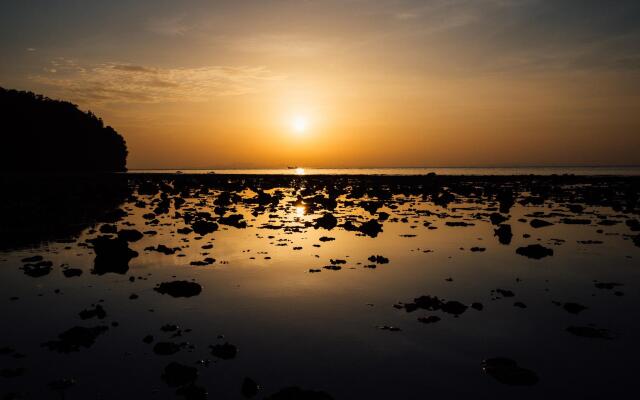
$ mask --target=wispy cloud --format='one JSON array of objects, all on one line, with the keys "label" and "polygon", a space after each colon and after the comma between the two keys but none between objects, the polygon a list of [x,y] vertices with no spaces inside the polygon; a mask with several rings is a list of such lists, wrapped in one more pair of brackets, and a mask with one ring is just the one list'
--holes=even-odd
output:
[{"label": "wispy cloud", "polygon": [[240,95],[257,92],[270,82],[280,80],[285,77],[273,73],[264,67],[236,66],[211,66],[192,68],[162,68],[114,62],[86,65],[70,59],[60,58],[52,61],[42,74],[30,76],[32,81],[50,88],[60,95],[75,101],[95,103],[151,103],[185,101],[206,101],[214,97]]},{"label": "wispy cloud", "polygon": [[147,30],[153,33],[166,36],[180,36],[185,34],[189,29],[188,25],[184,22],[185,18],[182,14],[182,16],[160,17],[153,17],[147,20],[146,25]]}]

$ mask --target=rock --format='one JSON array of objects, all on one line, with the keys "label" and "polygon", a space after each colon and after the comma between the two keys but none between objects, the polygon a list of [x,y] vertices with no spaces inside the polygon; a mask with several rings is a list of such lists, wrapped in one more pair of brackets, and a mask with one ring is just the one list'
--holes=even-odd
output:
[{"label": "rock", "polygon": [[258,392],[261,388],[254,380],[246,376],[243,380],[241,387],[241,392],[244,398],[252,398],[256,396]]},{"label": "rock", "polygon": [[218,220],[219,223],[225,225],[232,226],[237,228],[242,229],[247,227],[247,223],[243,219],[244,217],[240,214],[234,214],[224,217],[220,217]]},{"label": "rock", "polygon": [[358,231],[366,235],[374,238],[378,236],[378,234],[382,232],[382,224],[380,224],[377,220],[373,219],[370,220],[362,224],[358,229]]},{"label": "rock", "polygon": [[210,257],[206,257],[204,260],[200,261],[192,261],[191,260],[190,265],[195,266],[205,266],[213,264],[216,260],[215,259]]},{"label": "rock", "polygon": [[171,355],[176,353],[180,350],[181,346],[175,343],[171,342],[158,342],[154,345],[153,349],[154,353],[158,355]]},{"label": "rock", "polygon": [[490,220],[493,225],[499,225],[508,220],[509,218],[502,215],[502,214],[495,212],[494,212],[490,214]]},{"label": "rock", "polygon": [[524,247],[519,247],[516,251],[517,254],[530,258],[535,259],[541,259],[548,256],[553,256],[554,252],[553,250],[538,244],[529,245]]},{"label": "rock", "polygon": [[502,224],[497,227],[499,228],[494,230],[494,236],[498,236],[499,243],[503,244],[504,245],[509,245],[511,242],[513,236],[511,228],[511,226],[507,224]]},{"label": "rock", "polygon": [[35,255],[37,256],[33,256],[25,258],[22,259],[21,262],[26,263],[34,263],[38,262],[43,261],[43,257],[39,255]]},{"label": "rock", "polygon": [[195,381],[198,376],[198,372],[197,368],[184,365],[177,362],[172,362],[166,366],[163,373],[161,377],[164,382],[168,385],[174,387],[186,385]]},{"label": "rock", "polygon": [[624,285],[620,283],[610,282],[598,282],[594,283],[594,285],[596,288],[601,289],[611,290],[615,288],[616,287],[622,286]]},{"label": "rock", "polygon": [[389,263],[389,259],[383,256],[379,255],[373,255],[368,258],[368,259],[370,262],[374,262],[377,264],[387,264]]},{"label": "rock", "polygon": [[518,386],[530,386],[536,384],[539,380],[539,379],[536,373],[530,370],[518,366],[517,362],[508,358],[498,357],[484,360],[481,365],[484,372],[502,384]]},{"label": "rock", "polygon": [[478,311],[482,311],[484,307],[482,306],[484,305],[478,302],[473,302],[470,307]]},{"label": "rock", "polygon": [[566,329],[566,331],[576,336],[587,338],[603,339],[607,339],[607,340],[611,339],[608,329],[603,329],[597,328],[590,326],[571,326]]},{"label": "rock", "polygon": [[532,219],[530,222],[530,226],[534,228],[540,228],[544,227],[551,226],[554,224],[552,223],[544,220],[538,219]]},{"label": "rock", "polygon": [[84,320],[96,317],[96,318],[100,319],[104,319],[107,315],[106,312],[102,306],[98,304],[92,309],[87,309],[83,310],[79,313],[79,317]]},{"label": "rock", "polygon": [[128,264],[131,259],[138,256],[137,252],[130,249],[127,241],[120,238],[111,238],[104,236],[100,236],[94,239],[88,241],[93,244],[95,255],[93,273],[98,275],[102,275],[106,273],[110,273],[125,274],[129,268]]},{"label": "rock", "polygon": [[456,315],[456,316],[461,314],[465,312],[466,311],[468,307],[465,305],[457,301],[447,301],[447,302],[441,305],[441,308],[444,312]]},{"label": "rock", "polygon": [[584,219],[566,218],[562,218],[560,222],[564,224],[577,225],[587,225],[591,224],[591,220],[589,219]]},{"label": "rock", "polygon": [[471,247],[470,251],[473,252],[482,252],[486,251],[486,248],[482,247]]},{"label": "rock", "polygon": [[50,341],[43,344],[43,345],[51,350],[63,353],[67,353],[79,351],[81,347],[88,348],[94,344],[97,337],[108,330],[108,326],[82,327],[76,326],[58,335],[58,340]]},{"label": "rock", "polygon": [[222,359],[227,360],[235,358],[238,352],[238,350],[236,346],[226,342],[223,344],[214,345],[210,346],[211,354],[216,357]]},{"label": "rock", "polygon": [[515,295],[513,291],[499,288],[494,290],[503,297],[514,297]]},{"label": "rock", "polygon": [[76,268],[66,268],[62,270],[63,274],[66,278],[78,277],[82,275],[83,271],[83,270]]},{"label": "rock", "polygon": [[449,221],[445,222],[446,225],[452,227],[461,227],[474,226],[475,224],[462,221]]},{"label": "rock", "polygon": [[330,213],[326,213],[321,217],[319,218],[314,220],[314,228],[316,229],[323,228],[329,230],[330,230],[337,226],[337,218]]},{"label": "rock", "polygon": [[145,248],[145,251],[153,251],[161,253],[167,255],[172,255],[181,250],[180,249],[179,247],[170,248],[165,245],[161,244],[155,247],[151,246]]},{"label": "rock", "polygon": [[378,326],[378,329],[383,330],[394,332],[398,332],[402,330],[401,329],[397,327],[386,325],[382,325],[384,326]]},{"label": "rock", "polygon": [[218,230],[218,225],[214,222],[203,220],[197,220],[190,226],[197,235],[203,236],[209,233],[212,233]]},{"label": "rock", "polygon": [[38,262],[25,264],[22,268],[24,274],[34,278],[41,277],[47,275],[51,272],[53,264],[51,261],[40,261]]},{"label": "rock", "polygon": [[196,296],[200,294],[202,290],[202,286],[197,283],[188,281],[173,281],[169,282],[163,282],[153,289],[162,294],[167,294],[173,297],[191,297]]},{"label": "rock", "polygon": [[437,316],[430,316],[426,317],[420,317],[419,316],[418,321],[426,324],[430,324],[435,323],[441,320],[441,318]]},{"label": "rock", "polygon": [[117,232],[118,238],[119,238],[128,242],[136,242],[143,238],[144,236],[141,232],[135,229],[124,229]]},{"label": "rock", "polygon": [[580,304],[571,302],[566,302],[568,303],[564,303],[563,308],[568,312],[573,314],[577,314],[587,309],[588,308]]}]

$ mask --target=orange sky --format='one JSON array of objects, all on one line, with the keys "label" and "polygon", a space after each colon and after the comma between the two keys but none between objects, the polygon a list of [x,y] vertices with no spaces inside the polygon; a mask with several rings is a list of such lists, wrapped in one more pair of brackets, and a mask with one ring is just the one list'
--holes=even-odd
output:
[{"label": "orange sky", "polygon": [[[130,152],[129,168],[219,168],[304,166],[317,167],[553,165],[578,164],[640,164],[640,28],[640,10],[635,2],[545,2],[532,0],[432,1],[280,1],[263,2],[145,2],[79,5],[69,1],[52,8],[48,3],[0,5],[0,49],[5,57],[0,68],[0,86],[30,90],[77,103],[83,109],[91,109],[126,137]],[[294,122],[303,120],[305,127],[301,133]],[[37,27],[25,33],[24,26]]]}]

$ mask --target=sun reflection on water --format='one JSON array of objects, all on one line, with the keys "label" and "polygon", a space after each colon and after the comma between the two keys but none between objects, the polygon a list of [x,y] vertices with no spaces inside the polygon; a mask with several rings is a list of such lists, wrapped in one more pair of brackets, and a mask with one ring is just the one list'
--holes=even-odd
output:
[{"label": "sun reflection on water", "polygon": [[305,175],[305,169],[303,168],[298,167],[297,169],[296,167],[295,174],[298,175]]}]

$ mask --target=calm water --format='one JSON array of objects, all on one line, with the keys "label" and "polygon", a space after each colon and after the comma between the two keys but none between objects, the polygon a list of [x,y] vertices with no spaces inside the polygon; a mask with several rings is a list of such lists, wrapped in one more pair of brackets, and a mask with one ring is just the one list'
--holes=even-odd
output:
[{"label": "calm water", "polygon": [[[226,196],[218,189],[189,188],[170,194],[168,210],[160,210],[164,193],[141,194],[137,191],[120,207],[128,214],[114,224],[116,230],[136,229],[146,234],[128,246],[140,254],[129,262],[129,271],[99,275],[93,272],[95,253],[85,242],[109,230],[109,224],[90,226],[71,242],[50,242],[31,248],[0,253],[0,311],[3,327],[0,333],[0,348],[8,347],[25,356],[16,358],[14,353],[0,354],[0,369],[26,368],[21,376],[0,379],[0,395],[19,391],[34,399],[60,398],[48,383],[66,377],[77,381],[66,393],[66,399],[176,398],[175,390],[160,379],[164,368],[173,360],[198,369],[197,384],[208,389],[210,399],[241,399],[240,387],[245,376],[256,380],[263,388],[255,398],[262,398],[290,385],[327,392],[336,399],[585,398],[621,397],[636,384],[640,305],[640,250],[630,239],[633,233],[626,221],[638,217],[609,207],[589,206],[577,211],[566,203],[549,199],[538,205],[516,203],[505,215],[514,235],[509,244],[500,244],[488,215],[498,211],[498,203],[492,199],[461,196],[444,208],[418,195],[395,193],[370,213],[361,207],[375,197],[352,198],[341,193],[332,212],[340,225],[350,219],[356,226],[372,219],[382,221],[382,231],[375,237],[337,227],[330,230],[312,227],[325,210],[297,201],[305,185],[266,190],[282,198],[265,206],[250,202],[257,194],[250,190],[235,192],[239,197],[228,204],[217,200]],[[482,371],[481,360],[507,356],[538,375],[539,383],[526,387],[504,385]],[[66,354],[42,346],[73,326],[109,326],[91,345]],[[226,215],[242,215],[247,227],[220,224],[217,231],[202,235],[178,229],[191,227],[182,217],[197,212],[212,213],[223,203]],[[408,303],[424,294],[464,303],[482,302],[483,311],[468,308],[458,316],[441,310],[408,312],[393,305]],[[154,291],[157,284],[177,280],[196,281],[203,291],[194,297],[176,298]],[[24,273],[25,258],[39,255],[54,265],[46,275],[35,277]],[[566,327],[591,325],[606,329],[613,340],[579,337],[566,331]],[[515,253],[517,248],[537,243],[554,252],[553,256],[535,260]],[[232,360],[212,356],[209,346],[229,342],[239,351]],[[104,307],[107,317],[82,319],[78,313],[98,303]],[[173,355],[157,355],[153,349],[157,342],[174,342],[180,349]],[[588,308],[575,315],[553,303],[576,302]],[[144,249],[160,245],[177,249],[173,255]],[[164,324],[179,324],[182,336],[160,329]],[[622,283],[611,290],[597,288],[594,281]],[[551,226],[533,228],[530,224],[535,217],[551,222]],[[419,323],[418,317],[438,316],[442,320],[431,324]],[[79,277],[65,277],[64,271],[70,267],[83,271]],[[373,255],[384,255],[390,262],[378,264],[367,259]],[[344,260],[340,270],[325,269],[333,260]],[[190,263],[212,257],[216,262],[202,267]],[[562,223],[563,218],[587,219],[587,224]],[[513,298],[495,294],[497,288],[513,291]],[[145,335],[153,335],[153,344],[142,343]],[[394,326],[402,331],[383,330],[381,326]],[[523,193],[516,198],[522,200],[531,194]],[[185,199],[177,208],[175,198]]]},{"label": "calm water", "polygon": [[612,176],[640,176],[640,166],[627,166],[625,167],[513,167],[477,168],[460,167],[444,168],[348,168],[344,169],[318,168],[309,168],[305,167],[276,169],[208,169],[186,170],[130,170],[131,173],[176,173],[182,172],[192,174],[206,174],[210,173],[221,174],[277,175],[301,174],[308,175],[424,175],[430,173],[435,173],[439,175],[478,175],[482,176],[493,175],[533,175],[571,174],[587,176],[603,175]]}]

